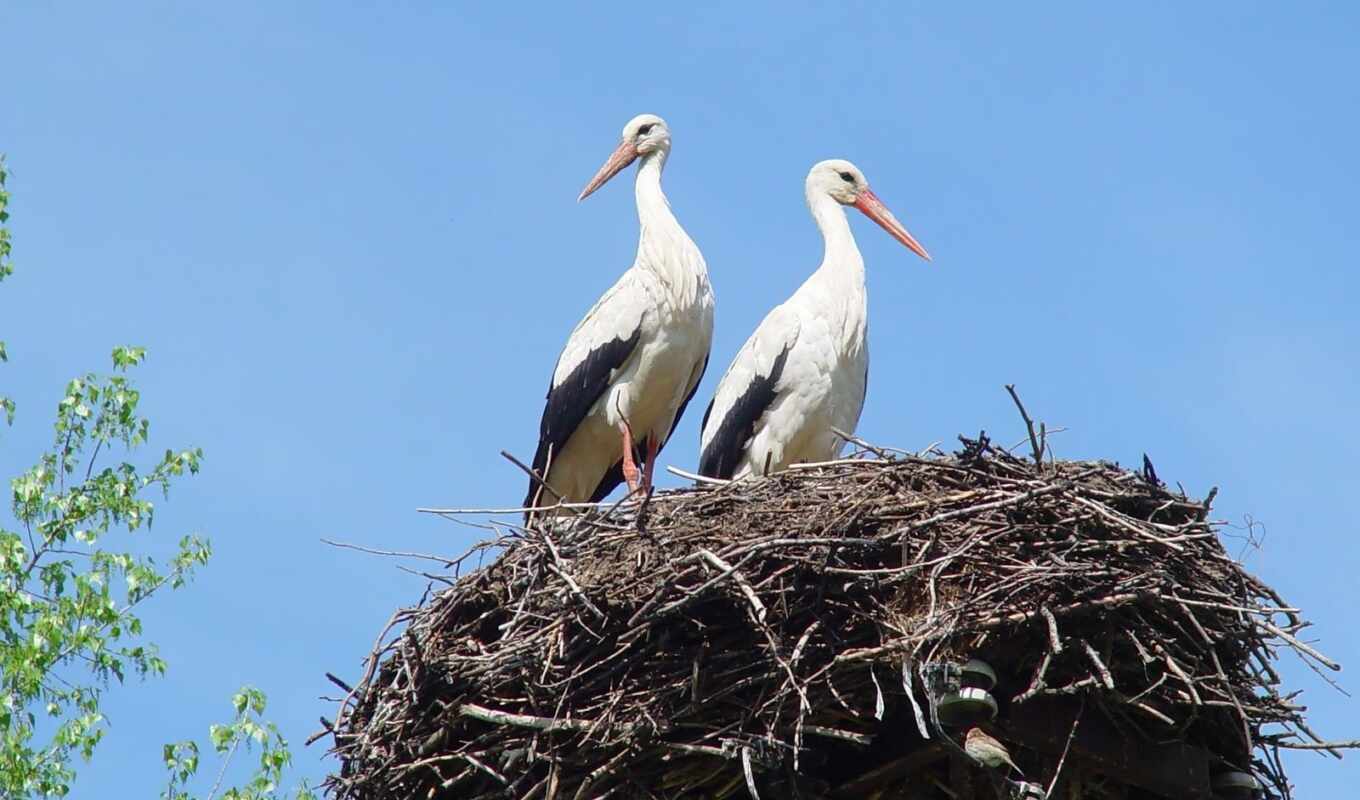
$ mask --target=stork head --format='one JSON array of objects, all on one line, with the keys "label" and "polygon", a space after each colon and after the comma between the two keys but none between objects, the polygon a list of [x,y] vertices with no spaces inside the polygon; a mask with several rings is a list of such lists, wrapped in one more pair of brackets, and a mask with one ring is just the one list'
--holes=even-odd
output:
[{"label": "stork head", "polygon": [[645,156],[656,152],[669,150],[671,142],[669,130],[664,120],[658,116],[650,114],[641,114],[630,120],[623,128],[620,143],[577,198],[579,202],[594,192],[640,156]]},{"label": "stork head", "polygon": [[840,204],[855,207],[883,228],[891,235],[927,261],[931,260],[927,252],[885,206],[869,187],[867,180],[859,169],[848,160],[832,159],[816,163],[808,174],[806,181],[807,194],[810,200],[819,195],[829,196]]}]

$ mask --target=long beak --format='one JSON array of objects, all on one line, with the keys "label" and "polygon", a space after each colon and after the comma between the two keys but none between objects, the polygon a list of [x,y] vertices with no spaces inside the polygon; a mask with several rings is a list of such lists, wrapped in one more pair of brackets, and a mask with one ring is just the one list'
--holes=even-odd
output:
[{"label": "long beak", "polygon": [[895,238],[927,261],[932,259],[926,251],[894,216],[871,190],[865,188],[860,192],[854,206],[879,225]]},{"label": "long beak", "polygon": [[578,197],[578,202],[586,198],[607,182],[611,178],[634,161],[638,156],[636,145],[624,140],[609,157],[604,164],[586,186]]}]

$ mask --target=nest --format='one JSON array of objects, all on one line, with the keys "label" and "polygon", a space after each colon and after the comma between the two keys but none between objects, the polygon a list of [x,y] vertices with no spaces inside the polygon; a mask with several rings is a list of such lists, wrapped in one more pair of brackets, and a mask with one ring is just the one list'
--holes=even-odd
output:
[{"label": "nest", "polygon": [[[1339,668],[1295,636],[1307,623],[1225,552],[1206,503],[1166,489],[1153,475],[1102,462],[1024,462],[979,438],[954,455],[887,455],[799,467],[765,479],[660,493],[643,506],[623,504],[530,527],[498,526],[499,537],[474,550],[495,560],[393,617],[357,686],[349,690],[330,732],[341,767],[326,784],[334,798],[671,798],[1030,797],[1209,797],[1216,775],[1250,771],[1270,798],[1290,796],[1278,752],[1289,745],[1322,749],[1272,666],[1279,650],[1294,650],[1313,665]],[[963,730],[941,723],[939,708],[962,688],[960,666],[973,658],[992,665],[998,714],[976,724],[1008,748],[1017,772],[987,770],[968,756]]]}]

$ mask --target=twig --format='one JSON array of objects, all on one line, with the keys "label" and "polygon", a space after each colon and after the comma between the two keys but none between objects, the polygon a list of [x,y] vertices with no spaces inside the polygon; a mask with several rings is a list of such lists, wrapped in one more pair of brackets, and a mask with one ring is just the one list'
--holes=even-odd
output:
[{"label": "twig", "polygon": [[447,566],[452,564],[450,559],[433,555],[406,551],[396,551],[377,549],[359,545],[331,540],[323,537],[320,541],[334,547],[352,550],[374,555],[394,557],[413,558],[428,560]]},{"label": "twig", "polygon": [[824,737],[848,742],[867,747],[873,743],[873,737],[868,735],[839,729],[813,725],[805,725],[804,730],[808,733]]},{"label": "twig", "polygon": [[1042,467],[1044,450],[1047,443],[1041,444],[1039,439],[1036,435],[1034,424],[1027,412],[1017,393],[1013,384],[1008,384],[1004,387],[1010,395],[1019,411],[1026,426],[1031,444],[1033,457],[1037,466]]},{"label": "twig", "polygon": [[348,692],[352,692],[353,688],[341,679],[330,672],[325,672],[324,675],[327,679],[343,691]]},{"label": "twig", "polygon": [[494,724],[515,726],[545,731],[562,731],[583,732],[598,724],[592,720],[571,719],[554,719],[500,711],[469,703],[464,703],[459,707],[458,714]]},{"label": "twig", "polygon": [[540,492],[535,494],[535,502],[541,495],[541,491],[545,490],[551,494],[553,498],[561,499],[562,495],[546,483],[546,476],[541,476],[506,450],[501,450],[500,455],[509,461],[529,476],[532,482],[540,487]]},{"label": "twig", "polygon": [[1300,742],[1278,741],[1274,743],[1281,748],[1303,750],[1327,750],[1360,749],[1360,739],[1348,740],[1316,742]]},{"label": "twig", "polygon": [[1052,611],[1046,606],[1040,606],[1040,612],[1044,617],[1047,624],[1051,652],[1054,654],[1061,654],[1063,650],[1063,646],[1059,636],[1056,618],[1054,616]]},{"label": "twig", "polygon": [[1258,620],[1258,624],[1296,648],[1314,659],[1320,664],[1334,671],[1338,671],[1342,669],[1341,665],[1325,656],[1318,651],[1267,620]]},{"label": "twig", "polygon": [[1062,752],[1049,784],[1044,794],[1044,798],[1052,798],[1054,789],[1060,777],[1071,745],[1075,737],[1085,706],[1085,696],[1083,695],[1076,713]]},{"label": "twig", "polygon": [[668,465],[664,468],[669,472],[680,477],[702,484],[717,486],[725,486],[731,483],[731,480],[710,477],[691,472],[669,465]]},{"label": "twig", "polygon": [[545,531],[542,537],[552,557],[553,564],[548,565],[549,569],[563,579],[571,593],[592,613],[597,620],[605,620],[605,614],[587,597],[573,578],[568,572],[560,557],[552,538]]},{"label": "twig", "polygon": [[707,561],[725,574],[730,574],[741,590],[752,607],[754,616],[757,622],[763,624],[767,613],[766,609],[750,585],[737,569],[707,549],[702,549],[698,552]]},{"label": "twig", "polygon": [[882,460],[888,461],[894,458],[887,451],[836,427],[832,426],[830,430],[834,434],[847,442],[855,445],[861,449],[872,453]]},{"label": "twig", "polygon": [[221,764],[212,786],[205,800],[213,800],[217,793],[221,785],[228,767],[244,735],[238,730],[234,733],[232,743]]}]

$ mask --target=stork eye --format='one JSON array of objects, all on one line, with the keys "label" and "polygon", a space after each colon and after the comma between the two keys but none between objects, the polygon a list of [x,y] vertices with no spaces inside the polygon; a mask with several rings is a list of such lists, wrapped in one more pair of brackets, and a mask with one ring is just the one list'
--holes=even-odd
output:
[{"label": "stork eye", "polygon": [[653,123],[649,123],[639,127],[638,132],[639,135],[647,135],[653,128],[655,124]]},{"label": "stork eye", "polygon": [[838,176],[848,183],[853,184],[855,183],[855,178],[851,173],[847,172],[840,172]]}]

